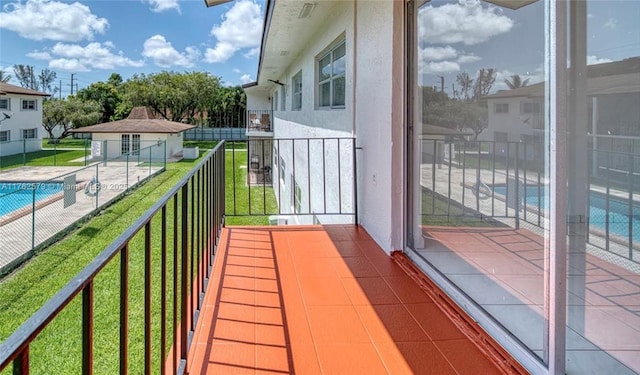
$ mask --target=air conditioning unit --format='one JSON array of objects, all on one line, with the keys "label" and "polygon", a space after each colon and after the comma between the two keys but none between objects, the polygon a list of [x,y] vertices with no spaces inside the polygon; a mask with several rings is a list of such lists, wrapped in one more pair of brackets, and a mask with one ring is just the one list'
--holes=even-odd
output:
[{"label": "air conditioning unit", "polygon": [[269,225],[287,225],[288,223],[289,218],[288,216],[278,215],[271,215],[273,216],[269,216]]}]

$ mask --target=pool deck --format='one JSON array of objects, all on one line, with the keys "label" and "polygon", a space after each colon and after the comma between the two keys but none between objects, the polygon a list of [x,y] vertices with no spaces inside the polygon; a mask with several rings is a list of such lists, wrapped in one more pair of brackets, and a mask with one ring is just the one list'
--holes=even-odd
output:
[{"label": "pool deck", "polygon": [[[64,177],[75,174],[76,184],[75,203],[65,208],[63,194],[59,193],[37,204],[35,215],[30,207],[11,214],[0,216],[0,269],[24,257],[29,256],[32,249],[49,240],[61,231],[67,228],[80,219],[115,199],[125,192],[127,186],[131,186],[159,171],[162,167],[152,166],[139,166],[135,163],[115,162],[109,162],[106,166],[102,164],[94,164],[82,169],[75,167],[33,167],[29,166],[0,171],[0,181],[7,182],[45,182],[51,180],[62,181]],[[85,193],[85,185],[97,175],[102,187],[96,196]]]}]

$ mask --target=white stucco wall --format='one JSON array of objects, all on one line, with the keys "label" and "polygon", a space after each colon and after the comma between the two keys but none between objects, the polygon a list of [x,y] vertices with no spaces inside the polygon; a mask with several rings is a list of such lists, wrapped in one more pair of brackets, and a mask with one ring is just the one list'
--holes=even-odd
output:
[{"label": "white stucco wall", "polygon": [[[32,152],[42,150],[42,139],[46,132],[42,126],[42,106],[43,102],[42,97],[38,96],[9,94],[2,96],[2,99],[10,99],[10,109],[0,111],[11,115],[11,118],[2,120],[0,124],[0,131],[9,130],[10,142],[6,142],[0,143],[0,156],[11,155],[25,152]],[[22,130],[27,129],[33,129],[37,129],[36,139],[28,139],[23,143]],[[22,100],[36,100],[36,110],[22,110]],[[0,112],[0,118],[5,118]]]},{"label": "white stucco wall", "polygon": [[[177,154],[182,154],[182,134],[175,135],[156,133],[143,133],[140,137],[140,160],[148,161],[150,157],[152,161],[163,161],[166,156],[167,159]],[[121,134],[93,133],[92,141],[107,141],[106,147],[106,154],[108,159],[116,158],[121,156]],[[161,143],[166,141],[166,154],[165,151],[165,146]]]},{"label": "white stucco wall", "polygon": [[[521,104],[525,102],[531,103],[537,100],[520,97],[515,97],[511,98],[488,99],[488,127],[478,136],[478,140],[493,141],[495,132],[503,132],[509,134],[508,141],[513,142],[520,141],[522,134],[529,135],[534,134],[532,124],[535,116],[531,114],[521,114]],[[495,105],[498,103],[505,103],[509,105],[509,113],[495,113]]]},{"label": "white stucco wall", "polygon": [[[403,228],[403,208],[404,134],[403,130],[404,106],[404,15],[402,2],[359,1],[355,2],[336,2],[326,22],[314,32],[315,39],[307,41],[307,48],[294,59],[278,80],[287,84],[286,97],[286,110],[282,112],[280,104],[274,112],[275,138],[357,137],[357,146],[363,149],[356,151],[358,163],[358,202],[360,222],[386,252],[402,248]],[[346,43],[346,74],[345,109],[318,109],[316,105],[316,58],[337,40],[344,37]],[[282,180],[283,184],[279,186],[276,165],[274,165],[274,191],[281,196],[283,208],[291,206],[291,182],[288,175]],[[302,70],[302,109],[291,111],[291,78]],[[273,85],[267,95],[272,97],[276,90],[281,101],[282,92],[279,86]],[[306,162],[306,150],[297,155],[296,166]],[[318,175],[311,177],[312,208],[316,200],[313,186]],[[306,182],[310,179],[302,172],[296,172],[296,178]],[[303,211],[308,209],[308,200],[302,200]],[[318,173],[319,168],[312,166],[311,173]],[[288,168],[294,161],[284,159]],[[280,152],[284,155],[286,145],[282,144]],[[301,190],[308,191],[309,187],[300,185]]]}]

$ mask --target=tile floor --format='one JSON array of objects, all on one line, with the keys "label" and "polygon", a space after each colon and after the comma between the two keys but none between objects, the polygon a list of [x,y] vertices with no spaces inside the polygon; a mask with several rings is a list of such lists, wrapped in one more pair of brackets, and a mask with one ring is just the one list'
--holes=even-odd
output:
[{"label": "tile floor", "polygon": [[351,226],[303,227],[225,227],[189,357],[188,373],[193,374],[410,374],[496,374],[501,372],[444,314],[433,301],[394,261],[382,251],[362,228]]}]

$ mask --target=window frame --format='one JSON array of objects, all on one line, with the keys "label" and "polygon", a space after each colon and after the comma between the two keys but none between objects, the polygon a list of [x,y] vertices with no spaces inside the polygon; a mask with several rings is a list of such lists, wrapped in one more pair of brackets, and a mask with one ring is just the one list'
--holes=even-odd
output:
[{"label": "window frame", "polygon": [[[36,128],[30,128],[28,129],[22,129],[21,134],[22,132],[22,138],[23,140],[30,139],[37,139],[38,137],[38,129]],[[31,132],[33,133],[33,136],[28,136],[30,131]]]},{"label": "window frame", "polygon": [[497,114],[508,114],[510,108],[509,103],[503,102],[497,102],[499,103],[494,103],[494,113]]},{"label": "window frame", "polygon": [[302,109],[302,70],[301,70],[293,76],[291,81],[292,89],[292,98],[291,111],[298,111]]},{"label": "window frame", "polygon": [[2,105],[0,104],[0,110],[11,110],[11,99],[9,98],[0,98],[0,103],[3,103],[3,102],[6,103],[6,107],[2,107]]},{"label": "window frame", "polygon": [[[316,100],[317,109],[344,109],[346,106],[346,58],[347,54],[346,47],[346,37],[342,37],[336,42],[332,43],[330,47],[317,57],[315,63],[317,72],[316,77],[316,84],[317,102]],[[342,94],[343,103],[336,103],[335,99],[336,82],[341,79],[344,81],[342,89],[344,90]],[[327,84],[329,85],[329,104],[324,106],[323,102],[322,87]],[[323,65],[321,65],[325,59],[329,59],[328,68],[329,66],[329,73],[327,78],[321,79]],[[334,74],[335,63],[341,59],[344,59],[344,63],[345,67],[341,73]],[[334,54],[342,47],[344,50],[344,54],[336,58]]]},{"label": "window frame", "polygon": [[280,97],[281,95],[280,106],[280,110],[282,111],[286,111],[286,86],[284,85],[281,86],[281,90]]},{"label": "window frame", "polygon": [[[37,99],[21,99],[21,111],[37,111],[38,109],[38,103]],[[25,108],[25,104],[29,103],[32,102],[33,104],[33,108],[28,108],[31,106],[27,105]]]},{"label": "window frame", "polygon": [[[11,132],[10,129],[6,129],[8,130],[0,130],[0,143],[6,143],[11,141],[11,137],[10,136]],[[3,138],[4,135],[4,140]]]}]

